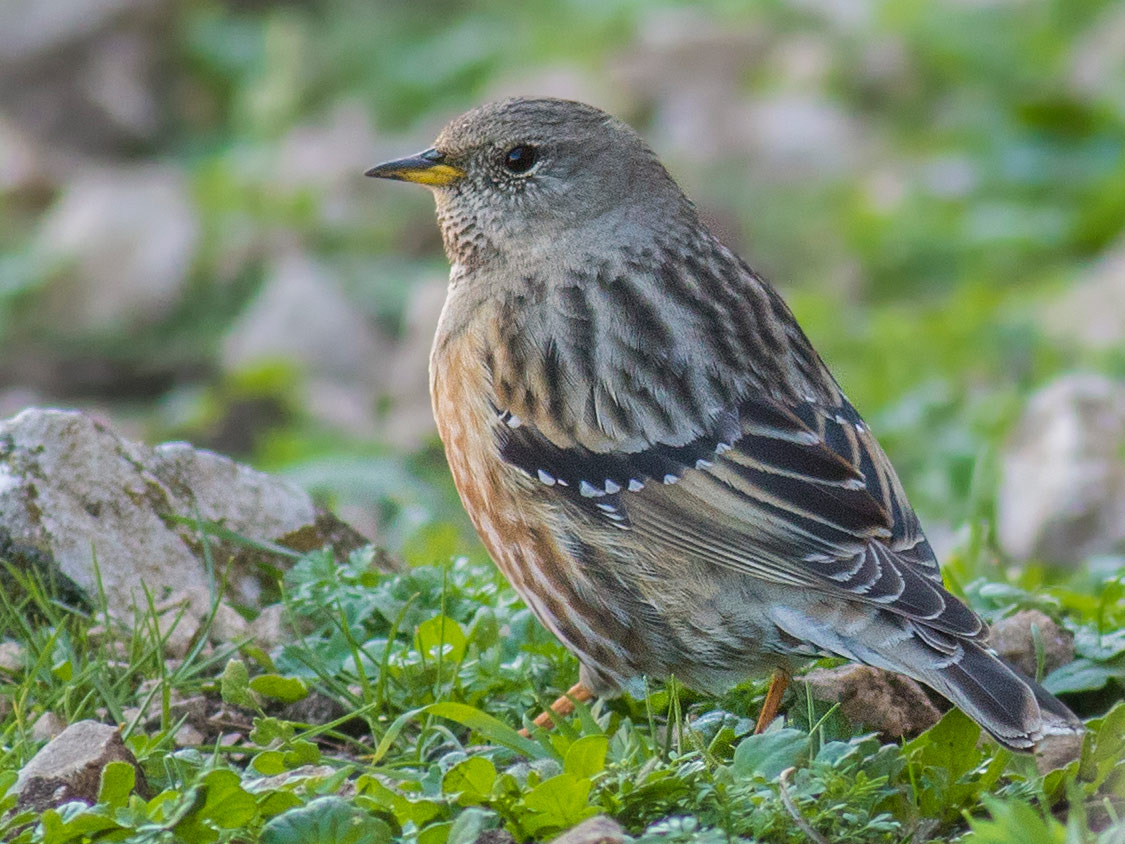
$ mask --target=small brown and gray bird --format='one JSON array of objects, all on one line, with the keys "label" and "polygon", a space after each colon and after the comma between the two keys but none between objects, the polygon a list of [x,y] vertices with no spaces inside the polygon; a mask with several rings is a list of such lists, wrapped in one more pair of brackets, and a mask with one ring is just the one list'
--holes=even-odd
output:
[{"label": "small brown and gray bird", "polygon": [[673,676],[693,688],[718,691],[760,670],[776,672],[760,725],[773,718],[787,674],[799,660],[830,654],[905,674],[942,693],[1008,748],[1028,749],[1045,734],[1083,728],[1066,706],[987,649],[983,622],[944,588],[937,561],[887,457],[773,287],[713,235],[649,147],[624,123],[591,106],[553,99],[515,99],[483,106],[450,122],[430,150],[372,168],[367,175],[420,183],[432,189],[452,276],[430,360],[433,408],[456,486],[481,538],[500,568],[543,624],[577,655],[582,667],[575,697],[638,689],[641,678]]}]

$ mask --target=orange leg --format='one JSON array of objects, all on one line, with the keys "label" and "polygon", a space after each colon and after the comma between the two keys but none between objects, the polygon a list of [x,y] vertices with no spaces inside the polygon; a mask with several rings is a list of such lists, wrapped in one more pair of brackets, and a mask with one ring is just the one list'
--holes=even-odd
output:
[{"label": "orange leg", "polygon": [[[550,713],[563,717],[569,716],[575,709],[575,702],[585,702],[595,698],[594,693],[579,681],[569,689],[565,695],[559,697],[550,707],[550,712],[543,712],[534,719],[534,724],[541,728],[550,729],[555,725]],[[529,737],[529,732],[525,729],[521,729],[520,733],[525,737]]]},{"label": "orange leg", "polygon": [[756,723],[755,734],[761,734],[777,715],[782,697],[789,684],[789,674],[781,669],[777,669],[773,674],[761,712]]}]

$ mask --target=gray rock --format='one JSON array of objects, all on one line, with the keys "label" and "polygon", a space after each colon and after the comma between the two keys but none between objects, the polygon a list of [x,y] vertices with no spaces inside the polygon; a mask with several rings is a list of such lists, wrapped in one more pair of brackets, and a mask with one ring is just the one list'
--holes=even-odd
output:
[{"label": "gray rock", "polygon": [[1099,16],[1094,18],[1083,35],[1072,42],[1070,77],[1071,87],[1093,102],[1106,104],[1114,109],[1119,117],[1125,116],[1125,7],[1118,3],[1107,5]]},{"label": "gray rock", "polygon": [[836,668],[812,670],[799,679],[809,686],[816,699],[840,704],[840,711],[852,724],[876,729],[885,738],[892,740],[916,735],[938,722],[941,714],[920,685],[910,678],[891,672],[867,666],[847,665]]},{"label": "gray rock", "polygon": [[41,749],[20,771],[14,789],[19,795],[19,808],[40,811],[72,801],[80,801],[91,805],[96,802],[102,770],[112,761],[122,761],[131,764],[136,772],[135,792],[147,799],[149,790],[145,776],[136,759],[124,744],[117,728],[92,721],[80,721],[70,726]]},{"label": "gray rock", "polygon": [[1042,310],[1042,321],[1049,334],[1058,342],[1098,351],[1125,347],[1125,238],[1121,238],[1115,245],[1111,246],[1080,280],[1060,296],[1047,304]]},{"label": "gray rock", "polygon": [[1017,560],[1037,559],[1049,563],[1076,565],[1093,555],[1125,551],[1125,418],[1125,382],[1099,375],[1078,373],[1056,379],[1032,396],[1005,449],[1002,460],[998,507],[998,536],[1003,550]]},{"label": "gray rock", "polygon": [[0,109],[46,143],[87,153],[118,154],[154,139],[163,121],[167,75],[163,72],[171,53],[164,47],[170,30],[170,8],[180,0],[6,0],[0,15]]},{"label": "gray rock", "polygon": [[40,715],[31,726],[30,735],[33,741],[47,741],[60,735],[66,728],[66,722],[56,713],[48,711]]},{"label": "gray rock", "polygon": [[[97,595],[96,564],[111,613],[127,624],[133,619],[132,606],[145,607],[144,583],[159,603],[172,597],[161,616],[169,623],[189,604],[185,617],[176,623],[178,650],[191,644],[211,606],[211,586],[202,558],[201,538],[194,525],[174,521],[174,516],[215,522],[253,541],[284,544],[302,551],[328,544],[345,551],[362,543],[362,538],[314,505],[307,494],[293,485],[217,455],[176,442],[153,448],[122,438],[86,414],[32,408],[0,424],[0,527],[16,543],[35,547],[52,561],[60,573],[89,595]],[[227,586],[240,602],[253,603],[259,590],[256,572],[243,547],[215,544],[215,559],[234,559]]]},{"label": "gray rock", "polygon": [[45,291],[45,319],[53,331],[73,335],[109,333],[160,322],[180,302],[200,235],[200,227],[186,180],[176,168],[159,165],[140,165],[127,167],[87,169],[70,182],[58,202],[46,214],[36,235],[34,249],[39,256],[61,270]]},{"label": "gray rock", "polygon": [[15,641],[0,642],[0,671],[12,675],[17,675],[24,670],[26,662],[26,647],[20,643]]},{"label": "gray rock", "polygon": [[277,260],[261,290],[229,330],[223,342],[221,364],[226,372],[238,372],[260,365],[282,363],[292,366],[300,378],[300,386],[305,392],[302,406],[326,423],[358,435],[370,435],[374,431],[376,404],[379,388],[386,378],[388,345],[344,291],[339,279],[325,266],[312,261],[294,250]]},{"label": "gray rock", "polygon": [[614,820],[606,816],[595,816],[582,822],[553,840],[553,844],[620,844],[626,840],[624,829]]},{"label": "gray rock", "polygon": [[1039,610],[1023,610],[992,625],[989,637],[989,645],[1028,676],[1034,678],[1037,672],[1036,638],[1041,642],[1044,661],[1043,671],[1044,675],[1072,661],[1075,655],[1073,634],[1062,628],[1051,618]]}]

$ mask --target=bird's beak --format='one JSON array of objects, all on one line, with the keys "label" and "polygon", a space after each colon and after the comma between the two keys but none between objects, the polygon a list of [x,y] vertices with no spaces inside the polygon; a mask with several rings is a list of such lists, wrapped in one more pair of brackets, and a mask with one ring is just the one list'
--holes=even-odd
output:
[{"label": "bird's beak", "polygon": [[416,155],[380,164],[366,171],[365,176],[412,182],[430,186],[445,187],[460,181],[465,175],[465,171],[455,166],[444,163],[444,155],[433,147]]}]

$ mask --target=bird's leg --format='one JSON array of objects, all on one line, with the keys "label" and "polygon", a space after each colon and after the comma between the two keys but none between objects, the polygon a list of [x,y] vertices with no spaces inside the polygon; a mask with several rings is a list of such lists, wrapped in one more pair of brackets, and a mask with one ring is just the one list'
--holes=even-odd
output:
[{"label": "bird's leg", "polygon": [[764,703],[755,727],[755,734],[761,734],[777,715],[782,697],[789,684],[789,673],[783,669],[779,668],[773,672]]},{"label": "bird's leg", "polygon": [[[555,725],[550,713],[563,717],[573,714],[577,702],[585,702],[594,698],[595,694],[580,681],[571,687],[566,693],[555,700],[551,705],[549,711],[545,711],[535,718],[533,723],[540,728],[550,729]],[[530,735],[526,729],[521,729],[520,733],[526,738]]]}]

